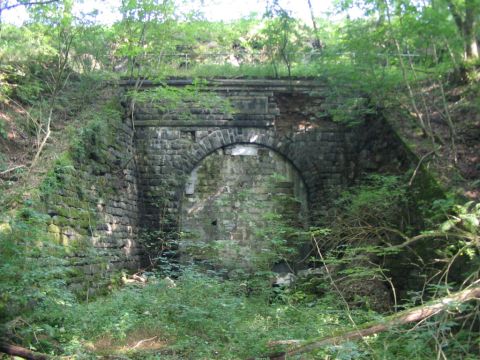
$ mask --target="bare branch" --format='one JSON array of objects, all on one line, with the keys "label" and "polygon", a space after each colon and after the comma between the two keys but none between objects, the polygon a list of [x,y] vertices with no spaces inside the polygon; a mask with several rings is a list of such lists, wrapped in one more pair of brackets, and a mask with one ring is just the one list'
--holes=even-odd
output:
[{"label": "bare branch", "polygon": [[[285,359],[291,356],[309,352],[323,347],[329,345],[338,344],[346,341],[358,339],[382,332],[388,331],[392,328],[411,323],[416,323],[422,321],[449,309],[458,304],[473,300],[480,300],[480,286],[477,285],[438,299],[424,305],[412,308],[392,315],[378,322],[368,323],[361,327],[353,330],[342,331],[330,336],[311,341],[287,351],[281,357],[279,354],[266,355],[271,359],[273,355],[275,359]],[[287,342],[287,340],[283,340],[280,342]]]},{"label": "bare branch", "polygon": [[32,169],[38,160],[41,154],[43,149],[47,142],[51,134],[51,123],[53,112],[53,105],[50,109],[46,127],[46,132],[44,137],[38,148],[38,149],[34,157],[30,166],[30,169]]},{"label": "bare branch", "polygon": [[422,164],[425,159],[435,153],[437,153],[435,152],[441,148],[437,148],[437,149],[432,150],[426,154],[422,156],[417,165],[409,182],[408,184],[410,188],[411,187],[414,179],[415,179],[416,175]]},{"label": "bare branch", "polygon": [[23,6],[28,7],[26,6],[45,5],[58,2],[60,0],[45,0],[43,1],[38,1],[22,2],[18,2],[14,4],[10,5],[8,5],[8,2],[4,7],[0,7],[0,12],[4,12],[3,11],[12,9],[18,7]]},{"label": "bare branch", "polygon": [[8,169],[1,172],[0,171],[0,176],[4,175],[18,169],[26,167],[25,165],[19,165]]}]

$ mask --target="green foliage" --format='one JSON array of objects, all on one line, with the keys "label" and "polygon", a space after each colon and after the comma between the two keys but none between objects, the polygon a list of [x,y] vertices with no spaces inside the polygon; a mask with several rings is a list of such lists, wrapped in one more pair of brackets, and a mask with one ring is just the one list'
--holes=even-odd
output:
[{"label": "green foliage", "polygon": [[15,69],[11,66],[7,65],[2,65],[4,66],[0,66],[0,103],[6,103],[14,91],[15,85],[12,84],[12,78],[15,78],[16,73]]},{"label": "green foliage", "polygon": [[[80,227],[79,232],[88,228],[95,228],[96,215],[95,210],[90,208],[90,202],[82,187],[83,179],[78,177],[78,169],[90,162],[94,165],[103,166],[108,162],[106,149],[113,141],[114,136],[107,125],[116,125],[121,115],[117,100],[96,108],[92,106],[79,114],[76,120],[75,139],[71,148],[57,157],[36,188],[28,190],[28,201],[21,192],[25,190],[21,187],[18,194],[2,200],[9,208],[2,209],[0,219],[5,222],[0,224],[0,244],[1,270],[4,274],[0,283],[0,317],[6,328],[1,328],[11,337],[12,332],[26,343],[35,342],[37,334],[53,331],[48,323],[36,324],[17,331],[17,321],[7,322],[18,316],[28,317],[43,308],[52,309],[56,306],[67,306],[76,301],[73,291],[69,284],[75,276],[77,284],[84,274],[80,273],[73,267],[70,258],[77,252],[91,259],[97,259],[99,266],[103,260],[99,256],[98,252],[79,238],[72,239],[67,237],[62,230],[64,225]],[[69,190],[77,192],[78,199],[65,199],[60,195]],[[95,279],[95,286],[102,287],[101,283],[102,279]],[[78,123],[86,123],[83,130],[78,129]],[[64,201],[72,201],[68,204],[73,206],[66,207]],[[46,215],[47,210],[56,216]],[[88,84],[80,92],[90,88]],[[80,93],[73,91],[68,96]]]},{"label": "green foliage", "polygon": [[343,192],[335,202],[335,210],[347,221],[353,223],[357,221],[361,224],[369,224],[372,226],[392,225],[399,221],[404,214],[405,208],[408,204],[407,189],[403,179],[397,176],[374,174],[363,179],[361,183]]},{"label": "green foliage", "polygon": [[[479,280],[479,205],[471,202],[459,206],[457,198],[441,196],[431,180],[417,175],[412,190],[401,177],[378,175],[361,180],[360,184],[339,195],[331,210],[310,233],[318,254],[311,263],[332,270],[331,279],[324,274],[275,293],[269,287],[270,268],[277,262],[295,260],[296,246],[306,235],[296,224],[289,223],[279,210],[265,213],[266,226],[257,233],[269,246],[255,256],[256,273],[237,271],[227,280],[219,280],[222,270],[196,271],[195,266],[179,266],[175,260],[179,244],[179,235],[165,230],[174,219],[163,218],[162,228],[145,236],[145,244],[160,251],[154,262],[164,275],[179,276],[174,288],[169,281],[151,279],[152,284],[142,288],[128,287],[90,304],[77,302],[67,285],[70,275],[68,264],[69,249],[59,243],[58,237],[46,229],[50,218],[41,213],[35,201],[16,196],[17,210],[1,213],[0,236],[0,322],[5,325],[2,330],[18,342],[43,351],[89,358],[98,354],[87,345],[105,339],[124,346],[135,332],[149,331],[166,342],[165,349],[156,354],[131,351],[131,358],[243,358],[267,352],[267,341],[279,339],[306,339],[352,325],[349,317],[359,324],[378,317],[368,309],[372,303],[362,290],[371,279],[396,284],[407,278],[421,282],[421,290],[408,294],[411,304]],[[179,13],[176,1],[134,0],[121,2],[122,19],[111,26],[101,26],[72,16],[72,0],[30,8],[32,22],[20,27],[3,24],[0,30],[0,104],[14,100],[27,108],[30,116],[23,127],[41,140],[50,109],[54,119],[75,120],[70,152],[60,156],[37,189],[43,200],[54,202],[55,194],[87,167],[96,175],[109,171],[108,146],[116,147],[111,129],[121,118],[123,110],[112,104],[83,111],[96,97],[104,81],[125,75],[141,84],[142,78],[161,79],[174,75],[189,77],[314,77],[326,84],[325,115],[343,124],[355,125],[379,107],[405,104],[407,83],[413,87],[415,100],[425,82],[436,86],[450,71],[467,72],[466,79],[475,80],[475,59],[464,65],[465,33],[458,30],[449,2],[387,1],[358,1],[366,15],[336,23],[319,19],[321,40],[327,46],[317,53],[308,43],[314,33],[274,1],[264,19],[245,19],[230,23],[209,22]],[[435,350],[438,358],[473,358],[478,332],[469,331],[478,323],[478,307],[465,305],[463,320],[454,314],[433,317],[415,327],[364,339],[363,343],[346,342],[305,356],[313,358],[359,359],[365,358],[430,359]],[[231,114],[233,109],[227,101],[207,94],[199,81],[183,89],[164,87],[128,94],[134,102],[152,103],[166,116],[174,112],[189,121],[191,107]],[[354,311],[339,306],[339,293],[332,291],[332,278],[348,303],[359,307]],[[220,246],[196,243],[198,252],[221,251]],[[409,263],[408,272],[398,271],[396,280],[391,265]],[[78,209],[78,221],[90,220],[91,209]],[[0,137],[6,138],[6,125],[0,118]],[[402,289],[401,298],[417,287],[410,285]],[[465,1],[452,1],[463,13]],[[406,247],[399,247],[419,234],[419,238]],[[355,3],[349,0],[338,2],[345,8]],[[278,206],[286,206],[291,199],[282,198]],[[1,159],[0,170],[6,169],[7,160]],[[167,201],[166,195],[158,205],[162,209]]]},{"label": "green foliage", "polygon": [[105,48],[106,44],[113,44],[116,38],[116,34],[113,28],[106,28],[99,25],[87,23],[77,25],[75,36],[72,41],[73,51],[71,55],[71,67],[77,72],[84,75],[88,75],[108,73],[110,69],[114,66],[113,61],[113,57],[110,49]]},{"label": "green foliage", "polygon": [[118,44],[116,52],[116,56],[126,57],[128,61],[127,66],[127,75],[133,79],[142,76],[149,76],[150,78],[161,77],[165,75],[162,68],[163,62],[162,54],[166,52],[172,52],[175,48],[175,33],[176,27],[175,0],[160,1],[150,0],[131,0],[129,1],[123,1],[119,9],[122,15],[123,19],[115,25],[115,33],[117,37]]},{"label": "green foliage", "polygon": [[282,263],[286,264],[293,270],[296,266],[299,260],[299,250],[308,240],[308,236],[306,232],[303,228],[304,219],[301,219],[301,214],[296,212],[302,205],[292,196],[277,193],[275,188],[280,183],[286,179],[278,175],[273,175],[269,180],[268,188],[271,193],[271,197],[274,204],[272,210],[264,212],[262,216],[262,226],[259,226],[255,236],[263,243],[265,248],[257,253],[254,260],[255,268],[264,271],[270,271],[278,263]]},{"label": "green foliage", "polygon": [[47,174],[39,189],[41,196],[47,198],[52,195],[59,191],[66,183],[70,177],[70,175],[74,175],[75,169],[71,160],[68,154],[63,154],[55,163],[52,168]]},{"label": "green foliage", "polygon": [[[82,304],[70,301],[49,302],[40,308],[27,320],[36,326],[29,330],[18,325],[16,330],[26,334],[35,331],[39,341],[31,340],[32,346],[41,351],[80,357],[90,357],[105,354],[132,359],[142,358],[161,359],[195,358],[242,359],[270,353],[275,350],[266,346],[269,341],[291,339],[306,339],[334,334],[343,328],[352,328],[351,320],[359,327],[371,321],[377,321],[382,318],[375,313],[362,310],[351,310],[348,315],[340,306],[336,295],[313,300],[303,300],[299,291],[276,298],[268,291],[251,295],[241,281],[225,280],[188,270],[177,279],[157,279],[152,272],[149,276],[149,284],[141,287],[132,285],[115,292],[111,296]],[[450,336],[453,329],[459,325],[456,320],[444,318],[440,315],[429,319],[413,330],[406,329],[392,330],[383,334],[365,338],[363,342],[345,342],[335,346],[329,346],[302,356],[307,359],[334,357],[338,359],[368,359],[380,357],[402,359],[430,359],[437,346],[434,336],[443,339],[441,351],[450,356],[466,358],[470,352],[461,346],[462,336],[468,336],[467,330],[461,331],[454,338]],[[135,345],[147,338],[154,347]]]},{"label": "green foliage", "polygon": [[173,115],[180,120],[189,120],[193,119],[192,111],[214,112],[218,112],[226,114],[233,114],[233,108],[228,100],[205,90],[206,80],[195,80],[192,84],[182,87],[164,86],[160,86],[150,89],[140,91],[134,90],[130,91],[128,95],[132,101],[150,105],[161,112],[162,116],[167,117]]},{"label": "green foliage", "polygon": [[0,58],[2,65],[0,68],[1,90],[0,100],[4,101],[11,97],[15,97],[26,103],[32,103],[45,88],[44,82],[42,78],[45,74],[42,65],[50,62],[53,58],[55,54],[55,50],[52,46],[50,37],[44,37],[41,31],[37,28],[33,26],[29,27],[25,27],[21,29],[10,25],[3,25],[0,34]]},{"label": "green foliage", "polygon": [[[480,244],[479,240],[480,230],[480,204],[471,201],[461,205],[456,203],[447,214],[447,220],[440,224],[438,227],[441,233],[446,237],[453,237],[458,240],[449,242],[445,248],[437,250],[437,254],[449,259],[449,266],[452,266],[459,256],[463,263],[459,265],[463,275],[468,274],[466,282],[475,281],[480,275],[479,270],[480,260]],[[449,276],[447,269],[447,277]],[[456,274],[452,274],[454,278]]]},{"label": "green foliage", "polygon": [[85,125],[80,128],[75,130],[70,148],[70,153],[74,161],[80,164],[85,163],[93,159],[95,163],[105,165],[108,161],[108,146],[112,145],[115,134],[111,131],[111,127],[116,125],[121,121],[122,111],[119,107],[118,102],[112,100],[99,108],[87,110],[81,114],[82,118],[86,120]]},{"label": "green foliage", "polygon": [[[93,343],[93,347],[102,342],[110,342],[110,348],[103,350],[110,353],[115,352],[115,348],[131,342],[129,338],[137,333],[146,333],[150,337],[157,336],[165,345],[155,353],[150,353],[151,358],[168,358],[173,351],[177,358],[246,358],[268,352],[266,344],[270,339],[306,338],[311,334],[326,334],[340,324],[346,324],[346,319],[333,302],[289,305],[281,302],[272,304],[268,292],[249,297],[246,288],[236,281],[223,280],[187,270],[173,285],[171,280],[156,280],[154,276],[150,276],[151,284],[141,288],[133,286],[121,290],[106,298],[97,300],[89,304],[67,303],[50,304],[40,309],[31,320],[43,328],[39,333],[48,338],[50,343],[58,342],[68,355],[93,356],[86,344]],[[148,352],[140,349],[129,349],[126,356],[136,358],[148,356]],[[372,318],[372,314],[358,312],[353,315],[361,322]],[[44,351],[54,350],[44,343],[34,345]]]},{"label": "green foliage", "polygon": [[0,137],[4,138],[2,139],[7,139],[7,137],[6,122],[2,119],[0,119]]},{"label": "green foliage", "polygon": [[454,212],[452,218],[442,225],[442,230],[445,231],[451,230],[454,226],[458,228],[462,228],[466,231],[475,235],[478,233],[480,226],[480,204],[470,201],[463,205],[454,205]]},{"label": "green foliage", "polygon": [[[2,294],[10,294],[3,301],[7,305],[18,297],[18,308],[4,306],[5,320],[10,320],[18,311],[29,325],[8,322],[6,330],[20,335],[24,344],[45,352],[84,357],[116,353],[120,347],[128,349],[121,355],[128,358],[244,358],[272,352],[266,345],[270,340],[305,339],[331,334],[340,328],[350,328],[352,318],[357,325],[380,318],[374,312],[359,308],[346,312],[326,278],[320,279],[323,297],[313,296],[302,284],[276,292],[271,289],[266,281],[270,273],[257,272],[253,277],[244,274],[225,280],[220,278],[221,272],[211,272],[207,275],[191,266],[183,267],[180,273],[171,261],[164,263],[178,279],[155,279],[165,275],[165,267],[161,274],[149,273],[149,285],[142,287],[130,286],[91,303],[79,303],[64,286],[68,274],[61,260],[62,249],[46,236],[39,250],[26,251],[19,239],[39,239],[45,224],[44,217],[27,206],[19,213],[15,227],[23,231],[11,233],[2,250],[8,260],[1,269],[11,275],[2,285]],[[399,333],[395,331],[369,338],[363,343],[348,342],[308,354],[306,358],[330,357],[350,359],[380,357],[429,359],[437,345],[432,334],[451,340],[442,343],[442,351],[453,356],[467,356],[469,352],[462,346],[471,341],[462,339],[466,334],[455,329],[463,324],[453,319],[431,318],[414,331]],[[369,178],[357,188],[343,194],[338,201],[338,207],[357,217],[365,213],[370,203],[371,213],[379,214],[388,211],[387,207],[399,202],[405,192],[397,177],[375,176]],[[334,275],[350,280],[337,286],[350,286],[356,282],[382,275],[380,269],[364,266],[363,260],[382,253],[382,247],[364,245],[331,253],[325,260],[330,269],[337,269]],[[289,256],[282,250],[293,231],[277,213],[265,214],[271,222],[264,235],[271,238],[280,259]],[[477,214],[478,206],[469,204],[457,208],[456,216],[465,222],[466,229],[475,224],[468,214]],[[62,181],[65,171],[70,169],[68,159],[62,159],[51,174],[56,183]],[[159,350],[152,351],[134,346],[140,340],[153,337],[162,344]],[[37,254],[47,249],[50,255],[44,262],[22,261],[24,255]],[[313,233],[315,237],[332,235],[332,230],[318,229]],[[365,298],[356,297],[354,301],[365,304]],[[21,292],[25,285],[30,286],[31,292]],[[391,212],[379,221],[385,221],[395,213]],[[132,342],[137,333],[142,335],[139,340]],[[282,207],[285,199],[279,199]],[[277,177],[272,181],[283,181]]]},{"label": "green foliage", "polygon": [[66,282],[69,272],[64,259],[65,251],[46,230],[46,216],[36,211],[30,204],[26,203],[18,212],[16,218],[11,220],[8,228],[4,227],[0,233],[0,248],[2,280],[0,284],[0,315],[1,323],[5,323],[19,315],[26,316],[39,308],[52,304],[63,303],[72,301],[72,296],[66,287]]},{"label": "green foliage", "polygon": [[267,8],[265,15],[266,21],[264,29],[260,32],[259,37],[256,41],[263,46],[270,62],[272,63],[275,73],[275,77],[278,77],[277,62],[283,62],[287,68],[288,76],[291,77],[291,70],[293,63],[296,59],[297,55],[301,52],[305,40],[301,33],[299,23],[291,16],[287,10],[281,7],[277,1],[273,1]]}]

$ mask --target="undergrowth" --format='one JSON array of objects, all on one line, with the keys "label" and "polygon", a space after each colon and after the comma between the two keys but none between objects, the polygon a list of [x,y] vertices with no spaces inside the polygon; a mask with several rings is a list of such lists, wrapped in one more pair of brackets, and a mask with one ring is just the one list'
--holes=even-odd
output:
[{"label": "undergrowth", "polygon": [[[148,329],[151,336],[165,343],[153,358],[196,358],[211,359],[244,358],[268,352],[266,345],[269,340],[292,338],[309,338],[311,334],[320,335],[325,334],[347,322],[345,315],[332,301],[324,300],[305,304],[294,302],[277,302],[266,286],[264,293],[251,297],[239,283],[207,276],[197,272],[188,270],[176,282],[174,287],[170,281],[157,280],[143,288],[135,287],[128,287],[107,298],[100,299],[90,304],[77,304],[57,308],[56,315],[52,318],[51,308],[37,314],[36,322],[48,319],[51,327],[52,340],[58,341],[68,354],[80,354],[88,352],[88,342],[93,353],[96,349],[95,346],[107,338],[111,346],[110,351],[128,342],[129,336],[143,329]],[[374,313],[358,312],[354,315],[360,321],[375,318]],[[130,356],[135,357],[135,351],[131,350]],[[137,359],[147,355],[136,354]]]},{"label": "undergrowth", "polygon": [[[128,359],[242,359],[261,356],[282,349],[267,345],[277,340],[301,340],[329,335],[343,329],[381,319],[380,314],[364,309],[346,311],[334,291],[321,298],[302,300],[295,291],[280,297],[266,285],[262,293],[251,296],[241,283],[202,274],[192,269],[186,269],[178,279],[158,279],[151,275],[148,286],[132,285],[91,303],[61,302],[42,304],[29,321],[37,326],[28,327],[32,347],[47,353],[60,353],[77,358],[89,358],[101,356],[113,356]],[[441,315],[427,320],[414,331],[407,329],[394,329],[384,334],[364,338],[363,342],[345,342],[303,355],[301,359],[430,359],[435,345],[435,336],[447,336],[458,324],[452,320],[447,321]],[[443,351],[455,358],[473,359],[456,337],[445,341]]]},{"label": "undergrowth", "polygon": [[[11,278],[2,283],[3,304],[2,315],[8,321],[3,333],[18,343],[41,352],[81,359],[112,356],[127,359],[243,359],[262,356],[283,350],[281,345],[271,346],[275,341],[308,340],[341,333],[345,329],[361,328],[366,324],[386,319],[385,315],[372,310],[373,306],[366,299],[375,295],[362,293],[357,286],[373,289],[367,285],[372,278],[383,276],[384,283],[390,277],[387,266],[378,259],[384,255],[397,256],[400,250],[392,252],[382,246],[382,232],[362,232],[361,220],[374,222],[376,213],[384,214],[378,226],[390,224],[404,204],[405,190],[399,178],[375,175],[353,189],[340,195],[337,201],[338,210],[345,207],[338,224],[330,223],[330,228],[312,229],[310,233],[314,241],[330,236],[335,251],[315,260],[320,271],[313,277],[301,279],[291,287],[272,287],[270,272],[257,273],[253,282],[251,277],[228,279],[215,272],[207,272],[192,265],[183,265],[167,277],[163,269],[145,274],[149,282],[130,284],[103,297],[84,302],[73,296],[66,284],[67,274],[54,272],[61,268],[62,247],[46,241],[28,245],[24,239],[43,239],[38,229],[43,222],[42,216],[26,206],[14,224],[16,231],[4,231],[5,258],[15,257],[18,264],[12,261],[0,270]],[[466,303],[457,305],[449,311],[427,318],[415,326],[394,327],[385,333],[364,337],[359,341],[345,341],[299,355],[302,359],[431,359],[434,353],[453,359],[474,359],[479,336],[475,328],[478,323],[478,304]],[[464,233],[464,242],[436,249],[437,255],[451,260],[447,269],[437,268],[440,272],[453,272],[453,265],[460,260],[471,263],[462,270],[471,269],[470,283],[479,277],[474,268],[478,250],[474,241],[465,236],[467,230],[473,237],[478,231],[479,207],[468,204],[462,207],[457,205],[442,219],[441,230],[452,237]],[[420,304],[432,296],[445,296],[460,285],[432,278],[425,281],[424,291],[410,292],[408,300],[402,300],[401,306],[407,308]],[[344,236],[336,226],[365,237],[361,241],[335,242],[335,236]],[[40,252],[48,251],[50,256],[39,258]],[[356,297],[349,297],[349,289],[356,291]],[[14,312],[20,315],[14,318],[8,315]],[[371,243],[373,235],[380,237]]]},{"label": "undergrowth", "polygon": [[[402,54],[390,55],[395,38],[383,34],[383,26],[379,26],[374,37],[354,36],[374,29],[369,21],[350,28],[340,48],[323,49],[323,55],[309,60],[279,61],[278,55],[260,63],[235,65],[213,63],[172,65],[162,62],[160,69],[145,67],[139,61],[147,38],[159,41],[154,51],[160,53],[177,43],[168,41],[156,27],[149,29],[148,38],[129,32],[129,12],[125,11],[125,32],[113,37],[118,40],[86,42],[89,31],[78,31],[65,19],[58,26],[58,35],[48,27],[3,27],[0,75],[0,106],[14,102],[23,115],[15,121],[39,152],[42,138],[46,145],[37,174],[21,170],[8,173],[8,181],[1,181],[0,246],[0,340],[7,340],[41,352],[81,359],[108,357],[140,359],[241,359],[260,356],[280,350],[267,344],[279,340],[310,340],[356,328],[371,321],[386,320],[385,313],[424,304],[428,299],[441,297],[479,283],[479,231],[480,205],[471,202],[458,206],[458,199],[426,197],[430,187],[425,182],[413,190],[402,178],[379,175],[364,180],[360,185],[340,194],[321,224],[309,232],[313,248],[310,264],[318,272],[288,288],[272,288],[268,270],[251,278],[224,279],[217,272],[208,275],[192,267],[175,268],[173,281],[160,271],[150,273],[147,285],[130,285],[113,291],[118,284],[113,279],[107,297],[75,296],[70,279],[84,274],[70,270],[68,259],[76,250],[83,256],[90,255],[85,244],[64,244],[59,232],[48,232],[52,210],[61,214],[62,205],[44,209],[45,203],[65,187],[65,182],[79,180],[78,166],[96,175],[110,173],[108,149],[112,140],[108,118],[120,118],[122,109],[107,106],[102,113],[95,108],[83,111],[96,100],[104,82],[129,73],[152,74],[159,78],[175,76],[278,78],[314,78],[326,86],[325,105],[331,119],[351,126],[374,109],[426,105],[422,85],[429,77],[433,83],[449,74],[451,62],[426,64],[421,58],[402,65]],[[479,354],[479,302],[456,305],[446,312],[425,319],[414,326],[393,328],[385,333],[363,337],[360,341],[345,341],[300,355],[301,359],[474,359]],[[186,92],[161,89],[136,95],[138,101],[163,100],[158,106],[165,112],[176,111],[182,100],[199,101],[210,107],[230,110],[228,103],[204,96],[195,86]],[[278,245],[279,255],[289,256],[288,239],[283,234],[292,230],[271,217],[270,226],[261,235]],[[80,200],[76,221],[92,222],[87,195],[73,184]],[[372,293],[376,288],[385,291],[379,298],[387,300],[381,314],[373,310]],[[0,144],[9,139],[11,122],[0,119]],[[0,150],[0,173],[15,164]],[[118,60],[107,49],[116,49],[129,44]],[[435,134],[426,125],[421,135],[436,141]],[[434,40],[422,35],[410,37],[429,45]],[[275,36],[271,36],[261,47],[274,45]],[[443,117],[449,118],[448,104],[444,103]],[[126,58],[131,67],[129,72],[122,63]],[[24,179],[21,190],[18,185],[17,178]],[[433,49],[418,47],[427,54]],[[280,33],[274,27],[271,35]],[[423,114],[417,111],[418,122]]]}]

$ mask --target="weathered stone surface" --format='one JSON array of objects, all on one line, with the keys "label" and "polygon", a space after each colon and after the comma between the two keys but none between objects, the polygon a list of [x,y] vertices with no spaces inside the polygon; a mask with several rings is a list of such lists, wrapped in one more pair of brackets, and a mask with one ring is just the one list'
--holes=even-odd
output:
[{"label": "weathered stone surface", "polygon": [[261,232],[269,226],[274,226],[271,222],[272,218],[280,217],[287,223],[302,224],[306,214],[306,199],[305,186],[298,173],[288,161],[272,150],[256,145],[237,144],[217,150],[204,159],[191,173],[187,181],[181,205],[181,228],[184,234],[182,238],[181,253],[183,261],[209,261],[210,265],[231,270],[239,269],[254,271],[259,261],[259,255],[274,255],[270,238]]},{"label": "weathered stone surface", "polygon": [[75,171],[69,176],[64,176],[62,187],[55,193],[49,195],[45,205],[50,218],[46,230],[57,242],[65,247],[68,255],[67,259],[70,265],[80,272],[78,277],[70,279],[70,283],[85,281],[85,275],[80,275],[82,271],[88,269],[88,274],[103,277],[109,272],[118,268],[111,264],[123,264],[130,268],[139,268],[144,252],[138,241],[140,211],[138,203],[138,172],[135,159],[134,132],[129,124],[131,119],[125,119],[123,124],[112,124],[113,135],[108,146],[102,146],[102,155],[97,159],[90,159],[84,163],[75,165]]},{"label": "weathered stone surface", "polygon": [[[229,99],[236,110],[233,120],[212,121],[210,111],[201,111],[197,108],[192,112],[193,120],[176,122],[144,117],[135,121],[137,129],[135,141],[139,156],[138,167],[139,199],[141,203],[154,205],[159,200],[168,203],[168,207],[143,206],[144,227],[159,226],[161,219],[170,218],[172,223],[177,223],[181,195],[192,171],[220,149],[225,149],[236,144],[250,144],[266,149],[285,159],[298,173],[305,185],[309,213],[322,212],[333,188],[349,185],[364,172],[372,172],[394,167],[398,170],[407,167],[408,160],[401,146],[381,119],[374,119],[354,128],[348,128],[329,120],[329,115],[323,109],[331,108],[331,103],[326,106],[323,94],[328,91],[321,83],[313,81],[235,80],[213,80],[209,90]],[[190,82],[174,80],[170,85],[183,86]],[[140,112],[143,105],[137,104]],[[228,119],[230,114],[225,114],[224,119]],[[147,82],[146,87],[155,85]],[[148,114],[146,109],[142,114]]]},{"label": "weathered stone surface", "polygon": [[[204,109],[196,105],[191,108],[191,118],[185,120],[174,113],[165,118],[153,104],[137,104],[133,129],[129,118],[112,126],[115,141],[102,147],[102,155],[107,163],[97,163],[93,160],[77,172],[74,179],[53,195],[48,206],[51,222],[48,231],[68,248],[85,240],[101,251],[101,266],[77,249],[71,258],[90,273],[97,271],[112,271],[123,266],[132,268],[140,266],[145,253],[138,241],[140,231],[177,231],[181,227],[198,229],[210,238],[211,234],[196,223],[210,218],[205,214],[196,218],[185,217],[185,211],[199,205],[198,194],[211,194],[221,183],[229,189],[245,181],[255,201],[268,207],[270,193],[265,191],[263,185],[265,178],[278,171],[278,164],[288,164],[289,170],[283,170],[288,181],[275,189],[279,194],[298,195],[291,183],[301,184],[305,188],[302,202],[310,214],[323,213],[333,189],[353,184],[362,173],[382,171],[401,171],[408,166],[408,158],[403,151],[400,143],[381,119],[364,120],[364,124],[350,129],[330,120],[324,94],[328,90],[320,82],[310,81],[237,80],[213,80],[206,89],[230,100],[236,110],[234,114],[222,113],[217,109]],[[261,208],[239,199],[229,198],[229,206],[223,207],[210,201],[210,209],[222,215],[211,219],[207,226],[218,228],[215,240],[239,239],[251,241],[255,221],[240,222],[232,218],[238,209],[246,208],[253,218],[261,216]],[[206,163],[215,169],[209,177],[203,174],[201,180],[194,178]],[[229,158],[248,158],[242,166],[225,160]],[[189,84],[189,80],[173,81],[174,87]],[[199,192],[198,185],[201,181],[203,189]],[[146,87],[155,85],[146,81]],[[216,219],[217,225],[210,224]]]}]

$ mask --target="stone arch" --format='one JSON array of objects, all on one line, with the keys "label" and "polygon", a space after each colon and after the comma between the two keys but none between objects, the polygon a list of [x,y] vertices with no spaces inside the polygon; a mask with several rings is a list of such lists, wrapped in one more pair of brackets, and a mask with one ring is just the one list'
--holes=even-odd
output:
[{"label": "stone arch", "polygon": [[291,151],[293,143],[292,139],[284,137],[279,139],[275,134],[273,130],[258,128],[227,128],[213,131],[207,136],[195,143],[189,151],[182,156],[182,162],[184,165],[184,173],[188,174],[209,155],[219,149],[238,144],[245,144],[258,145],[272,150],[284,157],[298,172],[302,180],[306,187],[307,197],[310,193],[309,185],[303,173],[309,170],[299,161],[299,158],[295,152]]},{"label": "stone arch", "polygon": [[189,174],[206,157],[219,149],[238,144],[251,144],[267,148],[282,156],[298,173],[305,187],[309,214],[314,215],[318,210],[322,210],[323,202],[328,187],[340,184],[343,178],[344,160],[344,148],[341,136],[334,132],[313,131],[279,134],[274,127],[243,127],[237,126],[218,128],[188,127],[156,127],[144,128],[139,137],[139,146],[144,152],[140,160],[143,178],[140,184],[140,190],[142,198],[142,225],[146,228],[155,228],[169,229],[174,232],[178,229],[178,213],[181,197]]},{"label": "stone arch", "polygon": [[[260,259],[278,256],[272,244],[268,242],[267,237],[260,235],[262,231],[272,231],[280,226],[301,227],[307,225],[307,209],[308,203],[305,183],[299,172],[288,158],[271,147],[258,142],[258,133],[249,132],[249,141],[234,141],[230,144],[223,142],[215,142],[191,168],[190,181],[182,187],[178,205],[179,217],[179,229],[183,235],[179,245],[179,254],[183,261],[194,261],[227,270],[241,269],[251,271]],[[295,243],[292,236],[289,245],[301,248],[302,242]],[[264,250],[271,248],[271,252]]]}]

